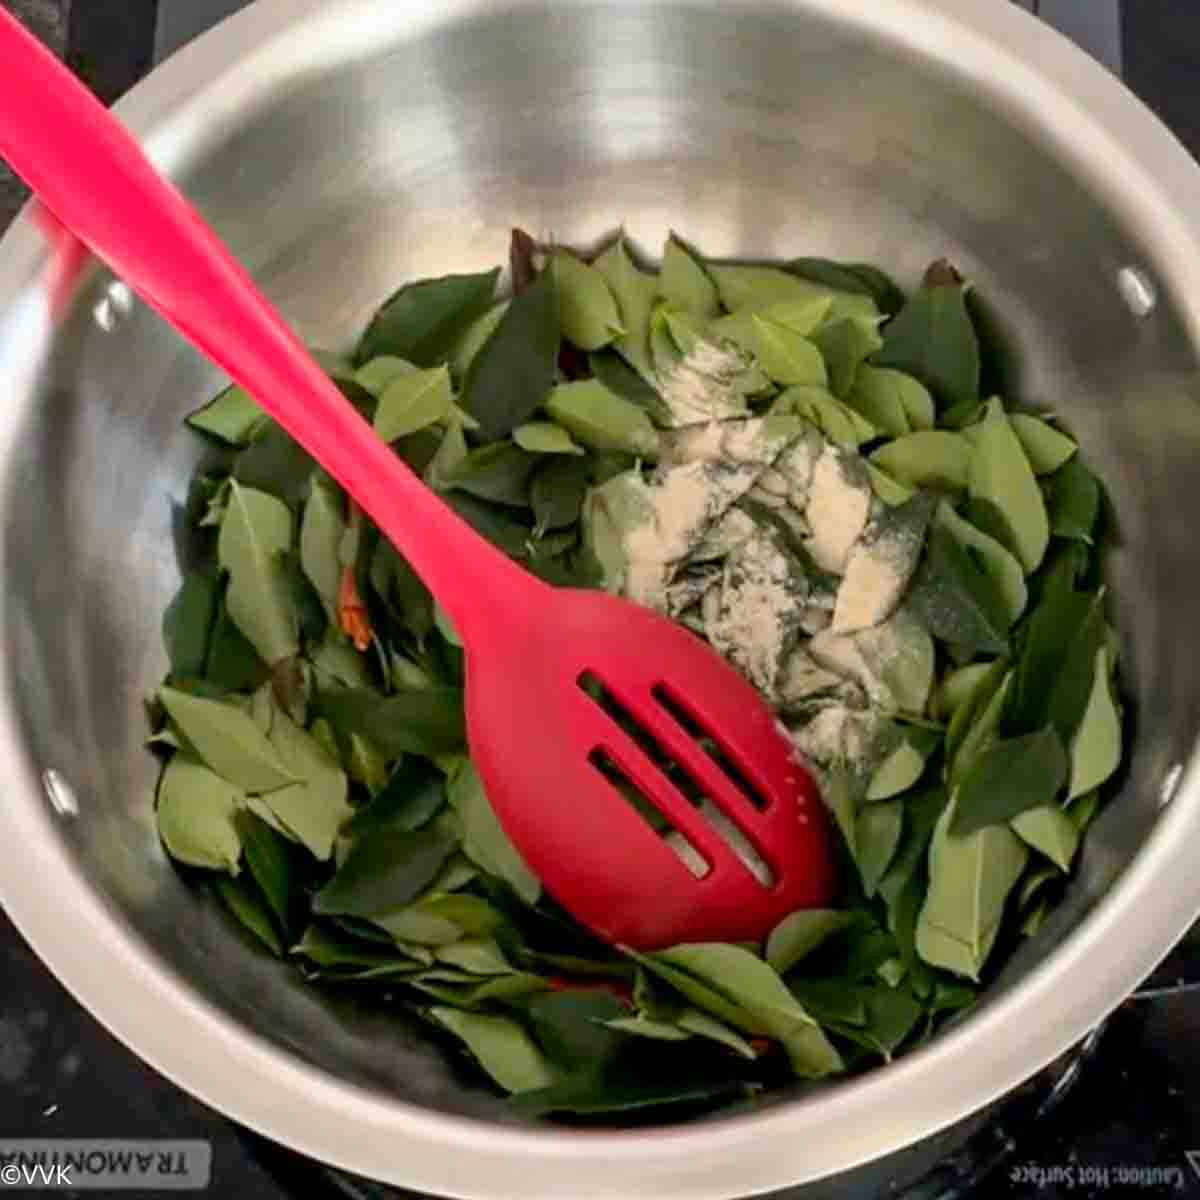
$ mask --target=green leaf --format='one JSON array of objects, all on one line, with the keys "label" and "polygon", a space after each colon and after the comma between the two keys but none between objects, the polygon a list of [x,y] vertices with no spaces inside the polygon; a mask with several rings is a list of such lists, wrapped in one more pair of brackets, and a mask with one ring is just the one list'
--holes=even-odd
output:
[{"label": "green leaf", "polygon": [[283,957],[284,946],[272,921],[270,912],[261,898],[243,878],[222,877],[215,881],[215,891],[237,920],[272,953],[278,957]]},{"label": "green leaf", "polygon": [[901,370],[919,380],[931,390],[940,408],[978,401],[980,394],[980,349],[977,335],[966,305],[967,286],[956,282],[926,282],[883,331],[884,346],[875,359],[877,365]]},{"label": "green leaf", "polygon": [[1081,839],[1081,831],[1069,814],[1056,804],[1032,808],[1019,814],[1011,823],[1013,829],[1023,841],[1049,859],[1063,872],[1069,872]]},{"label": "green leaf", "polygon": [[891,1061],[894,1054],[914,1030],[925,1010],[923,1005],[913,996],[907,987],[894,988],[884,985],[871,988],[865,995],[866,1023],[861,1036],[864,1042],[879,1053],[885,1061]]},{"label": "green leaf", "polygon": [[1055,725],[1064,743],[1069,743],[1081,719],[1091,694],[1096,652],[1104,642],[1103,596],[1056,589],[1046,592],[1025,629],[1010,702],[1005,714],[1005,730],[1010,733],[1031,732],[1049,721]]},{"label": "green leaf", "polygon": [[528,452],[510,441],[497,442],[474,449],[451,471],[445,475],[445,483],[452,488],[464,491],[482,500],[517,507],[527,507],[529,502],[529,482],[534,471],[541,463],[539,456]]},{"label": "green leaf", "polygon": [[885,272],[869,264],[843,263],[821,258],[806,257],[793,260],[787,264],[790,272],[835,291],[872,297],[879,309],[891,317],[903,308],[905,301],[904,293]]},{"label": "green leaf", "polygon": [[868,898],[873,897],[899,846],[903,827],[904,809],[902,802],[894,800],[866,805],[857,815],[855,839],[855,856],[862,882],[864,892]]},{"label": "green leaf", "polygon": [[500,322],[472,362],[464,381],[462,406],[478,421],[483,438],[494,441],[504,437],[525,421],[543,404],[555,381],[560,343],[557,303],[553,277],[544,271],[529,288],[513,299]]},{"label": "green leaf", "polygon": [[412,373],[418,370],[413,364],[399,357],[388,355],[382,355],[372,359],[359,367],[354,376],[356,383],[377,398],[383,395],[389,384],[400,376]]},{"label": "green leaf", "polygon": [[1101,796],[1098,790],[1086,794],[1070,802],[1066,810],[1069,816],[1081,834],[1085,832],[1097,814],[1101,806]]},{"label": "green leaf", "polygon": [[269,669],[232,621],[222,600],[218,605],[216,616],[212,631],[204,673],[204,678],[208,684],[223,693],[253,690],[269,676]]},{"label": "green leaf", "polygon": [[1021,562],[1000,543],[962,517],[946,502],[941,502],[934,520],[950,533],[983,573],[991,579],[995,586],[995,594],[1002,600],[1007,629],[1013,625],[1023,613],[1028,602],[1028,591]]},{"label": "green leaf", "polygon": [[517,427],[513,432],[513,441],[522,449],[531,453],[558,455],[582,455],[586,452],[573,441],[569,433],[562,427],[552,422],[540,421],[533,421]]},{"label": "green leaf", "polygon": [[171,719],[206,765],[237,788],[251,792],[266,791],[292,783],[296,778],[245,710],[232,704],[206,699],[164,686],[158,694]]},{"label": "green leaf", "polygon": [[698,1060],[694,1048],[639,1040],[628,1049],[605,1063],[599,1071],[581,1070],[560,1083],[515,1097],[512,1105],[525,1116],[534,1117],[557,1113],[594,1117],[606,1114],[631,1113],[652,1108],[695,1107],[747,1092],[747,1084],[733,1076],[727,1058],[716,1062]]},{"label": "green leaf", "polygon": [[766,374],[775,382],[785,386],[802,385],[827,386],[829,379],[825,361],[816,343],[798,334],[786,326],[755,314],[752,319],[755,336],[755,355]]},{"label": "green leaf", "polygon": [[461,752],[466,746],[462,691],[456,688],[435,686],[422,688],[399,689],[386,698],[365,689],[335,689],[319,691],[315,704],[318,714],[328,719],[341,741],[348,747],[350,734],[357,732],[368,739],[389,759],[405,753],[421,754],[430,757]]},{"label": "green leaf", "polygon": [[600,349],[625,333],[617,303],[603,274],[565,249],[557,249],[550,259],[549,270],[553,277],[558,303],[559,323],[564,337],[581,350],[592,351]]},{"label": "green leaf", "polygon": [[613,995],[602,992],[563,991],[536,995],[528,1002],[526,1009],[531,1030],[537,1042],[554,1064],[570,1074],[580,1070],[594,1071],[615,1054],[624,1040],[607,1025],[627,1014],[627,1010]]},{"label": "green leaf", "polygon": [[939,734],[929,730],[910,728],[902,739],[872,773],[865,795],[866,802],[876,802],[886,800],[903,793],[916,784],[924,773],[926,762],[940,740]]},{"label": "green leaf", "polygon": [[[978,705],[973,704],[955,716],[947,735],[947,778],[950,785],[955,788],[974,764],[981,752],[995,740],[1001,728],[1003,716],[1014,677],[1013,672],[998,669],[999,684],[993,688],[991,675],[980,688]],[[1001,660],[996,667],[1003,668],[1006,664]]]},{"label": "green leaf", "polygon": [[870,319],[878,316],[876,305],[869,295],[842,290],[836,290],[776,267],[733,264],[724,265],[708,264],[708,271],[717,286],[722,304],[731,314],[746,310],[758,312],[783,302],[806,303],[821,300],[829,301],[828,319],[832,321],[854,316]]},{"label": "green leaf", "polygon": [[[504,925],[506,919],[496,908],[476,896],[468,894],[435,894],[422,899],[417,906],[420,911],[452,922],[469,935],[476,938],[488,938]],[[506,970],[513,970],[506,964]],[[435,879],[435,888],[439,885]]]},{"label": "green leaf", "polygon": [[[639,961],[714,1016],[747,1032],[767,1035],[780,1040],[788,1054],[794,1072],[800,1077],[817,1078],[842,1070],[842,1061],[818,1026],[766,962],[741,947],[713,943],[681,946],[646,956],[637,956]],[[686,991],[680,982],[685,979],[698,986]],[[720,998],[724,1003],[713,1006],[712,996]]]},{"label": "green leaf", "polygon": [[346,769],[351,779],[362,785],[372,797],[379,793],[386,785],[388,778],[387,762],[379,750],[367,739],[354,732],[350,737],[350,749],[346,761]]},{"label": "green leaf", "polygon": [[1057,732],[1050,726],[1036,733],[996,741],[981,752],[964,774],[958,792],[951,832],[956,836],[965,837],[989,826],[1002,824],[1027,811],[1052,804],[1067,778],[1068,760]]},{"label": "green leaf", "polygon": [[996,939],[1008,895],[1020,877],[1028,859],[1028,851],[1007,825],[991,826],[966,837],[956,837],[949,831],[956,814],[953,801],[938,821],[930,849],[930,883],[916,931],[916,947],[922,959],[929,964],[978,981]]},{"label": "green leaf", "polygon": [[248,810],[236,813],[235,823],[243,848],[249,872],[278,921],[280,928],[286,932],[291,924],[293,883],[291,857],[286,840],[268,824]]},{"label": "green leaf", "polygon": [[374,420],[374,427],[381,440],[392,442],[448,418],[453,410],[453,396],[448,366],[442,366],[399,373],[389,382],[380,397]]},{"label": "green leaf", "polygon": [[934,829],[948,802],[947,794],[942,787],[930,787],[905,800],[906,821],[899,846],[878,888],[879,893],[889,907],[889,916],[894,918],[896,906],[905,888],[914,878],[924,874],[921,870]]},{"label": "green leaf", "polygon": [[179,590],[166,609],[162,623],[163,637],[172,676],[182,678],[198,678],[204,676],[210,640],[219,605],[221,589],[216,573],[210,568],[191,571],[185,576]]},{"label": "green leaf", "polygon": [[234,819],[244,793],[206,767],[177,753],[171,758],[163,772],[158,791],[157,814],[158,831],[164,845],[173,858],[188,865],[237,874],[243,848]]},{"label": "green leaf", "polygon": [[623,237],[594,261],[595,270],[604,278],[616,300],[624,334],[615,340],[614,346],[624,359],[645,379],[653,381],[654,371],[650,351],[650,317],[658,289],[657,276],[640,271],[631,259]]},{"label": "green leaf", "polygon": [[211,401],[188,416],[185,421],[191,428],[207,433],[232,446],[243,447],[252,442],[270,420],[260,405],[241,387],[234,385],[224,390]]},{"label": "green leaf", "polygon": [[494,939],[487,937],[473,937],[435,949],[435,958],[440,962],[477,976],[489,977],[512,974],[513,968]]},{"label": "green leaf", "polygon": [[626,452],[641,457],[656,458],[659,450],[659,435],[643,408],[611,391],[597,379],[557,385],[546,400],[545,408],[551,418],[570,433],[577,441],[593,450]]},{"label": "green leaf", "polygon": [[773,929],[766,942],[765,953],[767,962],[779,975],[784,975],[833,935],[848,927],[853,921],[848,913],[827,909],[807,909],[798,911],[785,918]]},{"label": "green leaf", "polygon": [[462,1041],[483,1070],[504,1090],[516,1094],[532,1092],[550,1087],[557,1081],[557,1074],[526,1032],[516,1021],[503,1017],[469,1013],[446,1007],[434,1007],[428,1011],[431,1018]]},{"label": "green leaf", "polygon": [[1098,480],[1082,463],[1077,455],[1048,479],[1047,498],[1052,533],[1058,537],[1078,540],[1091,545],[1100,507],[1101,492]]},{"label": "green leaf", "polygon": [[970,461],[968,487],[972,500],[990,505],[995,512],[1004,541],[1021,562],[1027,573],[1036,570],[1044,558],[1049,539],[1049,521],[1045,503],[1028,459],[1000,402],[994,399],[988,404],[986,417],[976,428],[975,449]]},{"label": "green leaf", "polygon": [[405,559],[386,538],[380,538],[373,552],[369,575],[371,584],[377,594],[404,627],[420,641],[433,630],[433,599],[428,590]]},{"label": "green leaf", "polygon": [[994,667],[994,662],[985,661],[972,663],[952,670],[943,677],[934,700],[933,714],[937,720],[950,721],[963,706],[970,701],[980,683],[987,677]]},{"label": "green leaf", "polygon": [[943,524],[934,524],[929,531],[925,556],[910,588],[907,605],[932,635],[944,641],[978,652],[998,654],[1006,650],[1009,624],[1007,603],[993,577],[985,572],[955,536]]},{"label": "green leaf", "polygon": [[507,882],[528,905],[536,904],[541,892],[540,884],[508,837],[496,816],[473,764],[467,761],[449,783],[448,799],[462,822],[464,853],[483,870]]},{"label": "green leaf", "polygon": [[281,428],[272,422],[259,434],[251,445],[237,456],[232,480],[246,489],[268,494],[287,504],[298,505],[306,499],[309,488],[309,481],[318,464]]},{"label": "green leaf", "polygon": [[648,382],[615,351],[607,350],[588,355],[588,364],[593,376],[613,393],[650,413],[659,413],[662,409],[663,403],[655,387]]},{"label": "green leaf", "polygon": [[528,546],[534,531],[529,525],[521,522],[513,514],[514,510],[503,510],[472,495],[452,490],[443,497],[446,503],[487,540],[513,558],[521,559],[528,556]]},{"label": "green leaf", "polygon": [[1053,474],[1075,455],[1078,447],[1074,441],[1040,418],[1021,413],[1014,413],[1010,418],[1013,429],[1035,474],[1039,476]]},{"label": "green leaf", "polygon": [[938,430],[932,430],[908,434],[882,446],[871,455],[871,461],[893,479],[911,487],[957,492],[966,488],[973,454],[971,443],[961,434]]},{"label": "green leaf", "polygon": [[338,595],[342,574],[339,549],[346,530],[343,499],[340,492],[332,482],[320,475],[314,475],[309,498],[303,513],[300,536],[300,561],[304,573],[318,594],[330,623],[336,626],[338,619]]},{"label": "green leaf", "polygon": [[1122,745],[1120,717],[1113,699],[1110,681],[1110,668],[1107,646],[1101,646],[1096,653],[1092,688],[1087,705],[1071,744],[1071,761],[1069,799],[1074,799],[1097,788],[1111,777],[1121,762]]},{"label": "green leaf", "polygon": [[475,358],[503,319],[511,302],[510,298],[495,303],[465,329],[447,356],[453,380],[460,382],[465,379]]},{"label": "green leaf", "polygon": [[467,328],[491,307],[500,272],[498,268],[487,273],[453,276],[419,281],[404,286],[385,303],[372,320],[357,349],[356,361],[361,364],[382,355],[399,357],[417,366],[434,366],[446,359]]},{"label": "green leaf", "polygon": [[574,525],[580,518],[590,479],[590,464],[577,458],[560,458],[548,463],[537,471],[530,484],[530,498],[538,534]]},{"label": "green leaf", "polygon": [[225,605],[232,620],[268,666],[293,656],[299,651],[298,619],[293,600],[279,567],[280,555],[292,549],[293,517],[285,504],[271,495],[232,482],[228,507],[218,540],[218,560],[230,576]]},{"label": "green leaf", "polygon": [[658,294],[673,307],[706,322],[720,315],[721,307],[716,286],[703,266],[673,233],[665,244]]},{"label": "green leaf", "polygon": [[830,389],[838,398],[846,399],[853,392],[860,369],[869,357],[882,347],[882,341],[878,329],[878,318],[849,317],[827,323],[812,335],[827,365]]},{"label": "green leaf", "polygon": [[312,910],[319,915],[348,915],[367,918],[385,916],[409,904],[426,889],[436,876],[454,848],[454,842],[442,833],[431,830],[405,831],[383,827],[358,839],[332,880],[313,897]]},{"label": "green leaf", "polygon": [[874,493],[882,502],[890,507],[897,507],[906,503],[917,494],[915,490],[894,480],[868,460],[863,463],[867,471]]},{"label": "green leaf", "polygon": [[814,425],[830,441],[840,448],[854,450],[879,434],[859,413],[834,396],[826,388],[809,385],[798,385],[787,389],[776,398],[768,412],[769,417],[800,417]]},{"label": "green leaf", "polygon": [[903,437],[913,432],[933,430],[935,421],[934,404],[928,390],[916,380],[900,371],[863,364],[858,367],[853,387],[847,397],[847,402],[882,431],[893,437]]},{"label": "green leaf", "polygon": [[270,740],[280,759],[300,782],[266,793],[263,798],[266,805],[284,827],[320,861],[329,860],[341,829],[353,812],[347,801],[348,784],[345,774],[317,740],[296,724],[284,712],[275,712],[271,727]]},{"label": "green leaf", "polygon": [[402,831],[412,831],[426,824],[444,806],[446,795],[444,775],[418,756],[406,756],[390,776],[384,788],[366,805],[359,809],[344,831],[357,837],[379,829],[390,828]]}]

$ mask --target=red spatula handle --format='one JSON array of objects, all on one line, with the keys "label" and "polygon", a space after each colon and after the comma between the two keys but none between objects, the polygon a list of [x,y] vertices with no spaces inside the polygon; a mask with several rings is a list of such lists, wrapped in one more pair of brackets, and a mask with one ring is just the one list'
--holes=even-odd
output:
[{"label": "red spatula handle", "polygon": [[123,126],[16,20],[0,8],[0,152],[58,219],[177,329],[258,400],[264,409],[334,476],[409,561],[441,603],[466,640],[480,622],[519,618],[545,586],[515,565],[445,506],[374,432],[318,366],[281,317],[186,199],[158,172]]}]

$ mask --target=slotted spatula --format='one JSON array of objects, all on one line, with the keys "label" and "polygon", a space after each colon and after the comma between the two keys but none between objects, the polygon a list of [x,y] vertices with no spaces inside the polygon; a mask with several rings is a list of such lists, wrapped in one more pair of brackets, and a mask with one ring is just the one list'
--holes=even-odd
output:
[{"label": "slotted spatula", "polygon": [[[412,565],[446,610],[466,646],[466,702],[470,749],[490,801],[513,842],[552,895],[578,920],[611,942],[647,949],[680,942],[757,940],[793,909],[827,904],[834,886],[826,818],[811,776],[756,691],[697,636],[650,611],[603,593],[552,588],[521,569],[469,527],[410,471],[341,394],[193,208],[154,168],[122,126],[15,19],[0,11],[0,56],[5,78],[0,108],[0,151],[59,220],[176,328],[253,396],[345,489]],[[632,791],[661,815],[654,825],[627,799]],[[691,845],[691,869],[677,852],[680,840]],[[663,837],[663,821],[674,830],[674,845]],[[725,820],[712,820],[708,797]]]}]

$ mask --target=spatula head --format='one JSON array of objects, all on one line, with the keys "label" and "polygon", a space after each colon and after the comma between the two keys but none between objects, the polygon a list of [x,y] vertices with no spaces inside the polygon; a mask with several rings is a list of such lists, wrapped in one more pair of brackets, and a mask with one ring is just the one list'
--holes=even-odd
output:
[{"label": "spatula head", "polygon": [[467,667],[467,712],[472,754],[500,822],[551,895],[579,921],[610,942],[646,950],[684,942],[760,940],[784,917],[798,909],[828,905],[835,888],[829,822],[812,775],[761,696],[709,646],[682,626],[626,601],[599,592],[558,591],[529,618],[526,635],[472,647]]}]

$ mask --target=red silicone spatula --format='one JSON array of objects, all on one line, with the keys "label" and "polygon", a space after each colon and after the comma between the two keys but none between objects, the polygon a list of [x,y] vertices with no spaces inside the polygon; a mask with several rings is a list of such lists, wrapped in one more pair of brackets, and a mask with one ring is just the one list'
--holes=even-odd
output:
[{"label": "red silicone spatula", "polygon": [[[814,784],[756,691],[699,638],[650,611],[602,593],[553,589],[522,570],[465,524],[415,476],[347,402],[198,214],[157,172],[122,126],[17,21],[0,11],[0,151],[58,218],[186,337],[260,401],[264,409],[336,478],[411,563],[447,611],[466,647],[468,724],[471,752],[491,801],[509,835],[550,893],[581,922],[611,941],[647,949],[677,942],[758,939],[789,911],[829,901],[832,876],[826,821]],[[631,784],[698,853],[707,870],[700,878],[624,797]],[[728,839],[692,800],[706,795],[769,867],[772,881],[761,883]],[[615,707],[639,728],[634,736],[611,715]]]}]

